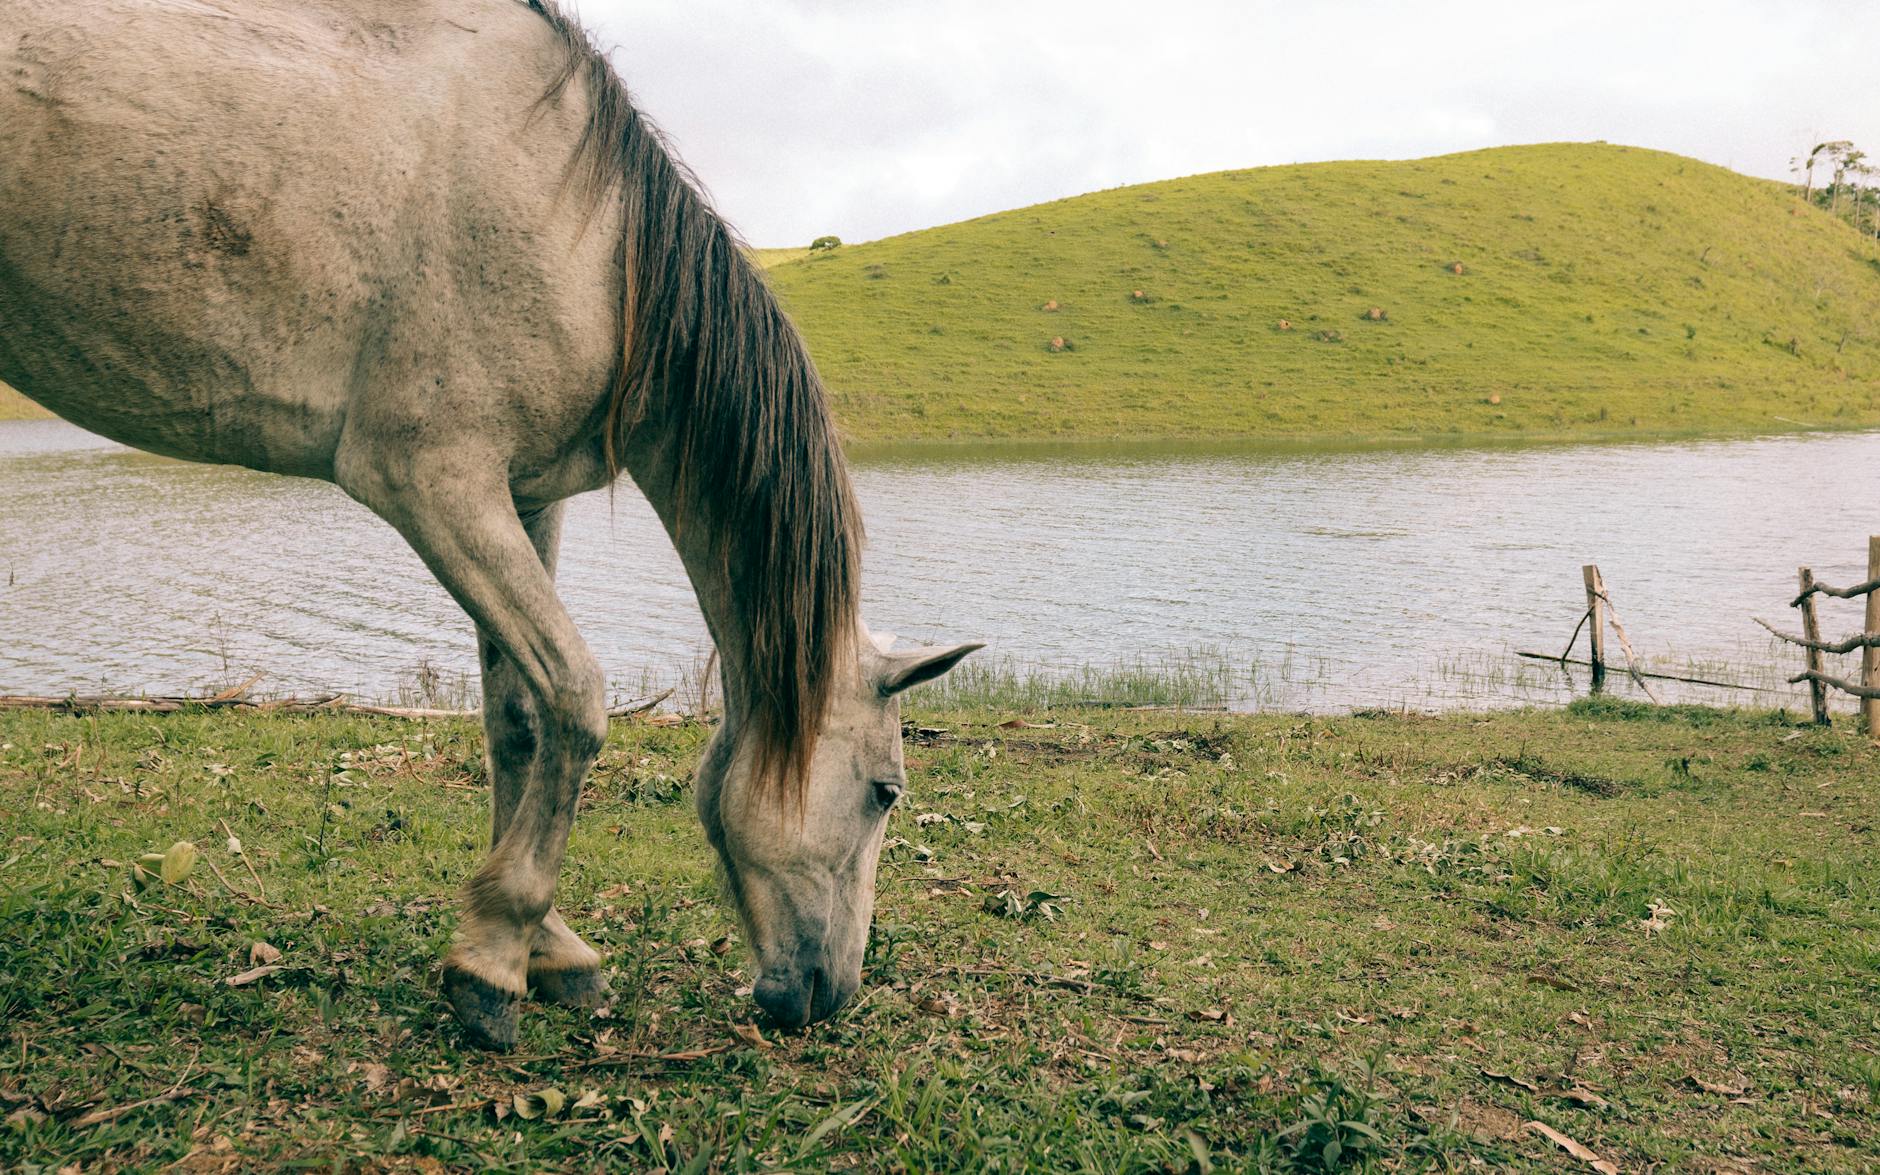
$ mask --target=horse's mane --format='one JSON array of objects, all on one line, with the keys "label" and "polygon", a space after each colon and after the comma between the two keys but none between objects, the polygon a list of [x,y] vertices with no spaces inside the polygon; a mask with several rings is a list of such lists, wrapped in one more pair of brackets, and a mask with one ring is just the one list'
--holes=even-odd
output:
[{"label": "horse's mane", "polygon": [[678,525],[708,527],[714,556],[728,576],[738,633],[714,633],[719,640],[745,640],[742,680],[726,679],[753,745],[760,785],[798,803],[838,661],[856,639],[862,527],[823,390],[805,347],[745,250],[651,123],[637,111],[608,60],[553,0],[525,0],[567,45],[566,65],[544,95],[552,102],[579,78],[591,109],[575,155],[576,175],[594,197],[617,190],[625,205],[619,252],[623,284],[621,351],[610,385],[602,443],[610,473],[619,472],[619,456],[634,428],[649,419],[670,430],[676,460]]}]

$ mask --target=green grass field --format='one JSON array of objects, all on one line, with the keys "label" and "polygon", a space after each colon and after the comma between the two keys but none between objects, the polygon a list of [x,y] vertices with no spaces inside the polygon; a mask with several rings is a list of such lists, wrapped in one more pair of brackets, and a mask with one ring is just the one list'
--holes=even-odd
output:
[{"label": "green grass field", "polygon": [[[1861,735],[1796,726],[1784,715],[1588,702],[1565,711],[1327,718],[1053,711],[1009,727],[1010,710],[910,711],[911,796],[892,821],[863,996],[832,1023],[790,1036],[750,1025],[747,967],[690,810],[689,777],[704,729],[617,723],[578,823],[559,905],[612,960],[616,997],[600,1017],[528,1007],[519,1052],[502,1059],[466,1052],[439,1013],[434,973],[453,921],[449,896],[477,861],[486,822],[477,733],[467,724],[245,715],[0,715],[0,1168],[236,1171],[260,1166],[538,1169],[1032,1171],[1583,1169],[1546,1130],[1625,1170],[1858,1171],[1880,1150],[1880,752]],[[186,837],[203,857],[181,884],[134,889],[125,864]],[[257,958],[279,949],[278,970],[235,984]]]},{"label": "green grass field", "polygon": [[1228,172],[1101,192],[816,255],[764,252],[773,282],[808,338],[849,436],[866,441],[996,438],[1287,438],[1544,437],[1737,432],[1880,424],[1880,256],[1873,243],[1784,187],[1679,156],[1621,146],[1569,144],[1494,149],[1416,161],[1329,163]]}]

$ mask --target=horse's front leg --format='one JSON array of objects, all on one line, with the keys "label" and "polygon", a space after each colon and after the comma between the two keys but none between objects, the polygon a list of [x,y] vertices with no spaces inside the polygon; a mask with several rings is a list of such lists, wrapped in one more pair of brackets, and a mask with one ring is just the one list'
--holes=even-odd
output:
[{"label": "horse's front leg", "polygon": [[554,592],[553,581],[515,509],[503,478],[491,474],[504,465],[461,449],[347,451],[336,469],[342,486],[398,528],[514,674],[533,716],[531,768],[525,773],[507,771],[498,777],[498,802],[508,809],[485,863],[467,885],[457,936],[444,965],[444,992],[473,1043],[506,1049],[515,1043],[520,1001],[527,988],[530,958],[548,912],[583,781],[607,732],[601,669],[582,641]]},{"label": "horse's front leg", "polygon": [[[499,842],[536,769],[536,758],[542,744],[541,720],[525,678],[491,638],[479,628],[478,640],[483,689],[483,718],[486,740],[486,759],[492,792],[492,846]],[[600,954],[570,929],[552,906],[536,929],[530,949],[527,985],[539,1000],[586,1008],[600,1004],[608,991]],[[563,507],[560,502],[521,518],[527,533],[549,577],[555,576]]]}]

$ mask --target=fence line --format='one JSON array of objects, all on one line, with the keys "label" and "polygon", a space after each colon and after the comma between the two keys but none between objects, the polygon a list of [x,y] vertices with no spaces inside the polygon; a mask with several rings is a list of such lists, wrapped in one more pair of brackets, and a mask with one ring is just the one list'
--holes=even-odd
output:
[{"label": "fence line", "polygon": [[[1827,726],[1830,722],[1826,689],[1836,689],[1860,699],[1860,716],[1869,733],[1880,733],[1880,536],[1869,537],[1867,581],[1848,588],[1836,588],[1817,581],[1808,567],[1798,569],[1799,593],[1789,604],[1801,612],[1803,635],[1786,634],[1758,617],[1756,622],[1784,642],[1803,647],[1806,659],[1804,672],[1788,679],[1791,684],[1809,682],[1814,721]],[[1821,639],[1815,600],[1816,596],[1864,600],[1863,630],[1858,634],[1836,642]],[[1849,654],[1857,649],[1862,653],[1860,681],[1854,682],[1826,673],[1823,654]]]}]

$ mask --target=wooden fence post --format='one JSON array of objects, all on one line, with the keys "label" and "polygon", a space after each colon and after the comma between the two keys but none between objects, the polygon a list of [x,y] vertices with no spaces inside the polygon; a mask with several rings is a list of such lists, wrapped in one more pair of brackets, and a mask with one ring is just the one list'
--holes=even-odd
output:
[{"label": "wooden fence post", "polygon": [[[1880,687],[1880,650],[1868,643],[1862,650],[1861,685],[1869,689]],[[1865,598],[1864,634],[1870,638],[1880,633],[1880,591],[1870,591]],[[1869,735],[1880,734],[1880,699],[1865,696],[1861,701],[1861,712]],[[1868,578],[1870,582],[1880,578],[1880,536],[1869,536]]]},{"label": "wooden fence post", "polygon": [[1592,680],[1595,690],[1602,684],[1605,672],[1605,632],[1607,615],[1605,589],[1597,566],[1593,564],[1583,565],[1583,575],[1589,618],[1589,659],[1592,670]]},{"label": "wooden fence post", "polygon": [[[1809,642],[1820,642],[1820,637],[1815,605],[1814,580],[1811,568],[1803,567],[1799,569],[1800,599],[1804,635]],[[1810,678],[1810,690],[1814,722],[1828,726],[1830,719],[1827,702],[1827,687],[1817,678]],[[1807,667],[1811,673],[1820,674],[1824,669],[1822,650],[1811,645],[1806,648]]]}]

